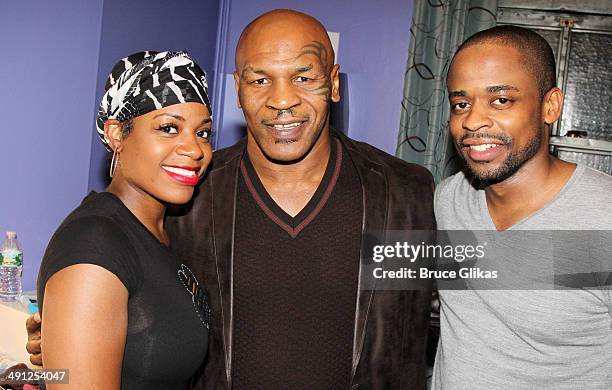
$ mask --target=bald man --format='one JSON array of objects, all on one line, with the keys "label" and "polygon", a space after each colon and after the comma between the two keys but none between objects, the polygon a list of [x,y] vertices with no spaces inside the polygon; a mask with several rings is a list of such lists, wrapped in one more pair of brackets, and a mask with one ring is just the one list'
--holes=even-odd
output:
[{"label": "bald man", "polygon": [[368,145],[350,139],[329,127],[330,103],[340,101],[338,69],[326,30],[315,18],[294,11],[278,10],[261,15],[244,29],[236,49],[235,86],[247,124],[247,138],[228,148],[215,152],[212,166],[187,213],[167,219],[173,246],[202,282],[212,311],[208,355],[200,376],[194,379],[194,389],[425,389],[425,347],[431,291],[376,291],[359,289],[366,277],[360,262],[362,234],[367,231],[434,229],[432,178],[426,169],[402,161]]}]

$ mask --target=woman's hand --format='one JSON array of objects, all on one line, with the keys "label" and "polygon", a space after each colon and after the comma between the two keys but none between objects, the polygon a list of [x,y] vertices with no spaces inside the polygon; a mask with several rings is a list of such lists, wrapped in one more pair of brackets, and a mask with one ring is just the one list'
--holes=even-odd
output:
[{"label": "woman's hand", "polygon": [[120,389],[122,362],[126,339],[128,317],[127,313],[128,291],[122,282],[111,272],[99,266],[91,264],[76,264],[60,270],[49,279],[46,285],[43,305],[42,342],[44,369],[69,369],[69,385],[47,385],[48,390],[59,389]]}]

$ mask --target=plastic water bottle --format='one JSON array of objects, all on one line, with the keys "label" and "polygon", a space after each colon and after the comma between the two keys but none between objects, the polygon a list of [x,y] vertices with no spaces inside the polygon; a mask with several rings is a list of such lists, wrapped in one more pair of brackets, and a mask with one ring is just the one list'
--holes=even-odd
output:
[{"label": "plastic water bottle", "polygon": [[6,238],[1,248],[0,257],[0,301],[14,301],[22,294],[22,269],[23,253],[16,238],[16,233],[9,230],[6,234]]}]

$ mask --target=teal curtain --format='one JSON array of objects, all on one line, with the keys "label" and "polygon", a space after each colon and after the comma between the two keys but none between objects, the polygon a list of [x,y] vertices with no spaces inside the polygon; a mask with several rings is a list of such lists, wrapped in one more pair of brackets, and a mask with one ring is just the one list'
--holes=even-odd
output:
[{"label": "teal curtain", "polygon": [[434,176],[436,183],[459,170],[462,162],[455,153],[448,132],[448,123],[449,107],[446,89],[446,76],[449,64],[458,46],[467,38],[477,32],[496,25],[497,0],[415,0],[408,62],[405,76],[400,125],[396,155],[404,160],[422,165],[428,168]]}]

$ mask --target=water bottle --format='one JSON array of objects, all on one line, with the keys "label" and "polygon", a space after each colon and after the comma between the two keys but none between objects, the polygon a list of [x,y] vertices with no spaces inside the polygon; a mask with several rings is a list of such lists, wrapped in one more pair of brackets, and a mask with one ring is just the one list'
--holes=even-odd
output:
[{"label": "water bottle", "polygon": [[0,301],[14,301],[22,294],[22,265],[23,253],[16,238],[16,233],[9,230],[6,234],[6,238],[1,248],[0,257]]}]

